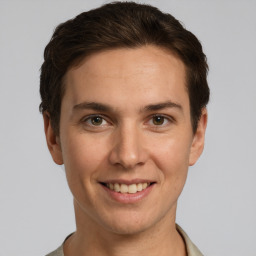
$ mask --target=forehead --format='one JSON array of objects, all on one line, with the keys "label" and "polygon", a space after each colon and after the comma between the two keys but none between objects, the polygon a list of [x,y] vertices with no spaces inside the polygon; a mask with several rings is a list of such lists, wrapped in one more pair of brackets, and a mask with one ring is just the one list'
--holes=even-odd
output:
[{"label": "forehead", "polygon": [[137,99],[142,104],[147,104],[156,101],[167,101],[173,98],[177,100],[181,101],[188,97],[186,88],[185,73],[185,67],[182,61],[169,51],[155,46],[145,46],[140,48],[130,49],[117,49],[100,52],[92,55],[84,59],[79,65],[72,68],[68,71],[65,77],[65,81],[66,91],[64,97],[68,98],[73,101],[73,104],[78,104],[84,100],[95,101],[95,97],[99,97],[96,99],[110,102],[125,102],[129,96],[133,100]]}]

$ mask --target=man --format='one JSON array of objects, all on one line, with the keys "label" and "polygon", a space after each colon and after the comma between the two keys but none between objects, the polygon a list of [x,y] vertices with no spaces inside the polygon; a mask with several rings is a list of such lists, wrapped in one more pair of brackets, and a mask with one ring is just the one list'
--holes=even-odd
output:
[{"label": "man", "polygon": [[185,183],[189,166],[194,165],[203,150],[207,116],[206,106],[209,98],[209,90],[206,78],[208,68],[201,44],[193,34],[188,31],[170,14],[164,14],[154,7],[128,2],[115,2],[81,14],[57,27],[45,51],[41,73],[40,90],[42,101],[40,108],[43,114],[46,138],[49,150],[55,163],[60,165],[64,164],[69,187],[73,195],[77,230],[64,241],[63,245],[49,255],[81,256],[94,255],[132,255],[185,256],[202,255],[183,230],[175,224],[177,201]]}]

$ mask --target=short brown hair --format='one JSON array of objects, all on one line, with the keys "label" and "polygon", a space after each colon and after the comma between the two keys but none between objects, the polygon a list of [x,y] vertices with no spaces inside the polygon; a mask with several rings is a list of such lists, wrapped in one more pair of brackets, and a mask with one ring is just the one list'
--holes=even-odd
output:
[{"label": "short brown hair", "polygon": [[156,8],[149,5],[139,4],[132,2],[113,2],[87,12],[82,13],[76,17],[61,24],[56,28],[50,41],[46,47],[44,53],[44,61],[41,68],[40,87],[41,100],[40,109],[41,112],[48,111],[53,129],[58,136],[59,132],[59,126],[61,105],[61,101],[65,90],[63,82],[63,78],[68,69],[80,61],[87,56],[100,51],[118,48],[134,48],[149,45],[159,46],[169,50],[181,59],[186,67],[186,74],[187,86],[190,103],[190,108],[193,132],[196,132],[198,121],[200,118],[202,110],[207,104],[209,100],[209,89],[207,81],[207,77],[208,67],[205,54],[203,53],[201,44],[197,38],[190,32],[183,27],[179,21],[169,14],[163,13]]}]

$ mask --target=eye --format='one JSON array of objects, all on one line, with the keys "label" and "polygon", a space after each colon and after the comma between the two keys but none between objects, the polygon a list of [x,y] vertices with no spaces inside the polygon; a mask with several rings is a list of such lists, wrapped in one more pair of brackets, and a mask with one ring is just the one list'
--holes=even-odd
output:
[{"label": "eye", "polygon": [[154,125],[163,125],[165,121],[165,118],[162,116],[153,116],[152,120]]},{"label": "eye", "polygon": [[169,124],[167,123],[170,123],[172,121],[170,117],[168,117],[161,115],[154,115],[154,117],[153,115],[149,121],[149,124],[155,126],[164,126]]},{"label": "eye", "polygon": [[98,115],[92,115],[88,117],[83,120],[83,122],[90,126],[104,126],[108,124],[108,123],[102,116]]}]

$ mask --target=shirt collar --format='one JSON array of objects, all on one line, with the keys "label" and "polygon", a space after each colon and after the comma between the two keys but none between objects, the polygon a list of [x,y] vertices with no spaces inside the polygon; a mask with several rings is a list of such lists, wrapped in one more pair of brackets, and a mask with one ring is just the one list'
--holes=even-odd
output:
[{"label": "shirt collar", "polygon": [[183,229],[177,224],[176,223],[176,228],[179,233],[182,237],[185,243],[186,248],[187,252],[187,256],[203,256],[203,255],[200,251],[190,239]]}]

